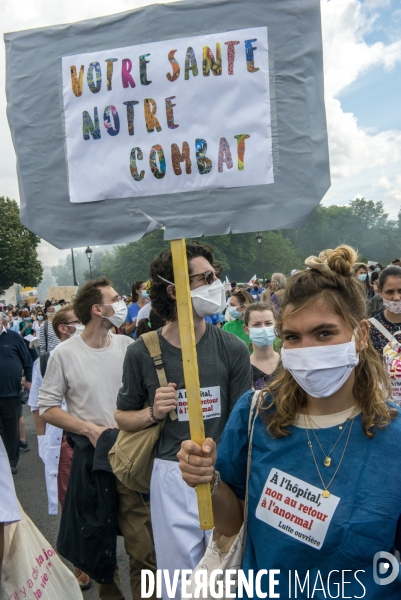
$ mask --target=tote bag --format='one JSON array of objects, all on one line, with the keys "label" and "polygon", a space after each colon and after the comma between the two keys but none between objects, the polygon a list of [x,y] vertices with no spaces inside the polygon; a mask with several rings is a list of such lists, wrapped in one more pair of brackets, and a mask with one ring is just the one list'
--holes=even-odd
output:
[{"label": "tote bag", "polygon": [[[165,423],[165,419],[159,423],[138,432],[120,431],[114,445],[109,452],[108,457],[113,473],[118,480],[131,490],[141,493],[149,493],[154,459],[154,450],[159,439]],[[165,388],[168,384],[162,361],[162,353],[157,332],[149,332],[141,336],[154,363],[160,386]],[[176,411],[169,412],[171,420],[177,419]],[[148,406],[146,401],[144,408]]]},{"label": "tote bag", "polygon": [[[248,482],[250,473],[252,454],[252,442],[255,418],[257,411],[256,409],[260,395],[260,391],[256,391],[253,397],[250,410],[248,422],[248,436],[249,442],[248,446],[247,469],[246,492],[244,510],[244,522],[238,534],[234,536],[228,537],[224,536],[215,529],[209,539],[209,543],[204,556],[194,570],[188,583],[187,589],[195,598],[195,591],[197,587],[197,571],[203,571],[207,573],[207,600],[213,600],[214,596],[211,595],[211,588],[217,591],[224,590],[223,598],[226,598],[226,593],[234,593],[237,587],[238,572],[241,568],[246,543],[248,512]],[[231,584],[228,589],[225,585],[225,572],[229,569],[234,571],[230,577]],[[219,574],[216,574],[216,570],[223,571]]]},{"label": "tote bag", "polygon": [[20,506],[21,521],[4,527],[4,556],[2,568],[0,591],[0,600],[38,600],[78,600],[83,597],[79,585],[74,575],[61,560],[45,538],[33,523]]}]

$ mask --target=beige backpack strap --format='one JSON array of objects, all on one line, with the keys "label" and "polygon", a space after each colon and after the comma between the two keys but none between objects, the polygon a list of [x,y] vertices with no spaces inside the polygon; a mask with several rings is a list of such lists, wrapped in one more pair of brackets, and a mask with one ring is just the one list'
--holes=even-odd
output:
[{"label": "beige backpack strap", "polygon": [[378,320],[373,317],[369,319],[369,322],[385,337],[391,342],[395,339],[393,334],[390,333]]},{"label": "beige backpack strap", "polygon": [[[163,364],[162,355],[159,338],[157,331],[152,331],[147,333],[146,333],[141,336],[150,355],[154,363],[160,386],[160,387],[164,387],[168,386],[168,382],[166,376]],[[178,418],[175,410],[169,412],[171,420],[175,420]]]}]

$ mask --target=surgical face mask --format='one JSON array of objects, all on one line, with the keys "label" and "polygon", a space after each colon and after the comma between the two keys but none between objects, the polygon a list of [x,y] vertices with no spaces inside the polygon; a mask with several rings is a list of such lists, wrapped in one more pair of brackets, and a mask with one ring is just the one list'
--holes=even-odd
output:
[{"label": "surgical face mask", "polygon": [[376,273],[377,272],[380,272],[380,268],[376,267],[378,268],[375,268]]},{"label": "surgical face mask", "polygon": [[103,318],[107,318],[114,326],[119,327],[123,324],[126,318],[128,310],[126,305],[123,300],[118,300],[120,301],[110,304],[102,304],[108,306],[112,306],[114,310],[114,314],[110,316],[103,316]]},{"label": "surgical face mask", "polygon": [[54,307],[55,311],[56,312],[57,312],[61,309],[61,305],[57,304],[59,305],[57,305]]},{"label": "surgical face mask", "polygon": [[275,326],[267,326],[269,327],[249,328],[249,336],[252,343],[257,346],[261,348],[265,348],[271,345],[274,341],[276,337],[275,332]]},{"label": "surgical face mask", "polygon": [[225,294],[222,282],[218,279],[209,285],[204,285],[190,291],[193,307],[196,313],[202,318],[222,313],[225,310],[226,306]]},{"label": "surgical face mask", "polygon": [[141,293],[142,298],[147,299],[149,296],[148,292],[145,290],[144,289]]},{"label": "surgical face mask", "polygon": [[238,311],[236,307],[232,306],[228,306],[228,311],[231,317],[234,319],[239,320],[237,319],[242,319],[242,312]]},{"label": "surgical face mask", "polygon": [[366,280],[366,274],[359,274],[358,277],[359,280],[363,282],[364,281]]},{"label": "surgical face mask", "polygon": [[356,350],[355,339],[353,335],[351,342],[342,344],[292,349],[281,348],[281,359],[284,368],[289,371],[300,386],[306,393],[315,398],[326,398],[337,392],[349,378],[352,371],[359,362],[359,355]]},{"label": "surgical face mask", "polygon": [[67,334],[71,337],[74,337],[81,334],[84,331],[85,327],[83,324],[71,325],[66,324],[67,327],[75,327],[75,332],[71,334]]},{"label": "surgical face mask", "polygon": [[40,322],[41,321],[44,319],[43,315],[38,315],[37,318]]},{"label": "surgical face mask", "polygon": [[401,300],[395,301],[390,301],[383,298],[382,297],[384,307],[392,313],[397,314],[401,314]]}]

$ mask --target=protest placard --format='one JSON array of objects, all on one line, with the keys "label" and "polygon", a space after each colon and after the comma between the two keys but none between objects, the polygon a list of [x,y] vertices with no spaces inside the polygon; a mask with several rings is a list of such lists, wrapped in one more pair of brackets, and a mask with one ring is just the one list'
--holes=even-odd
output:
[{"label": "protest placard", "polygon": [[166,240],[293,227],[302,224],[322,198],[330,185],[327,137],[323,92],[322,49],[319,0],[305,0],[301,6],[287,0],[188,1],[158,4],[120,14],[76,23],[6,34],[8,116],[17,157],[22,222],[40,236],[60,248],[132,241],[164,226]]}]

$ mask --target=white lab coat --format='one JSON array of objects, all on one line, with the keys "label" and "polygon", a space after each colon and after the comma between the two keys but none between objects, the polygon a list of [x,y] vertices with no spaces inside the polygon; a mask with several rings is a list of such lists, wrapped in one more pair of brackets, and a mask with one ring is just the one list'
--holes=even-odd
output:
[{"label": "white lab coat", "polygon": [[[58,515],[58,486],[57,482],[61,443],[63,433],[62,429],[46,423],[45,435],[38,437],[38,447],[39,455],[45,466],[45,476],[48,501],[48,514],[53,515]],[[32,383],[28,403],[32,411],[38,410],[38,396],[43,380],[40,370],[40,358],[34,362],[33,368]],[[61,409],[67,411],[65,400],[63,399]]]},{"label": "white lab coat", "polygon": [[0,480],[1,484],[0,503],[0,523],[4,523],[6,526],[21,520],[19,507],[16,495],[8,457],[1,436],[0,438]]}]

